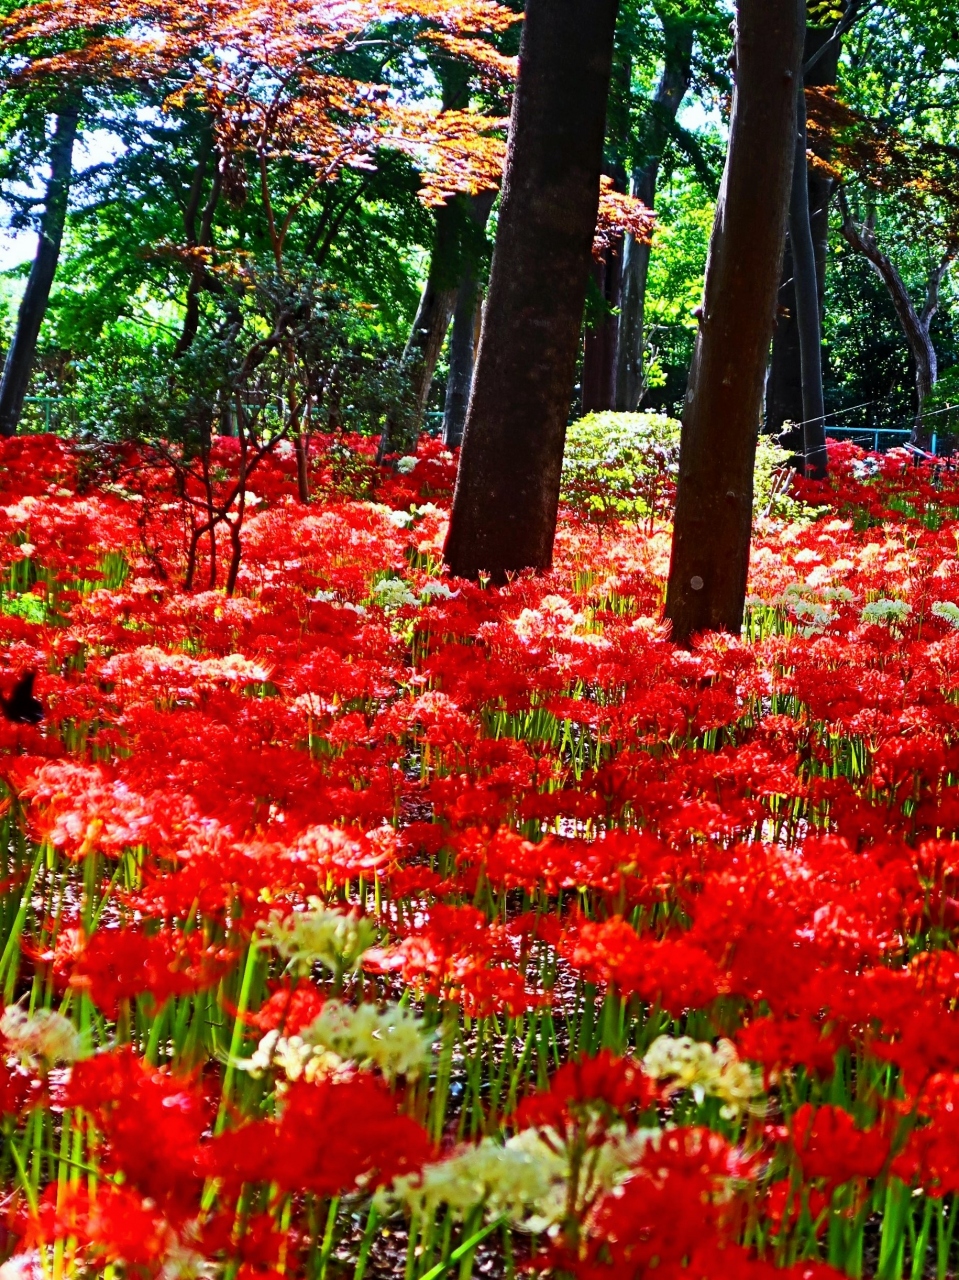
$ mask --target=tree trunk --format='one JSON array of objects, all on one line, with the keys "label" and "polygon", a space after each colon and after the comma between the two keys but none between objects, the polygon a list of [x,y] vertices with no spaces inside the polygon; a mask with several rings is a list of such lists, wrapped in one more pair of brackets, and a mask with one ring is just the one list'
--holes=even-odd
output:
[{"label": "tree trunk", "polygon": [[805,0],[737,0],[735,54],[736,71],[728,153],[710,246],[700,324],[684,409],[675,522],[666,606],[675,641],[686,645],[694,633],[710,630],[741,631],[749,559],[755,455],[767,355],[774,325],[795,148],[796,112],[805,22]]},{"label": "tree trunk", "polygon": [[456,197],[436,209],[434,241],[428,277],[403,355],[403,364],[409,379],[409,409],[406,414],[393,412],[389,415],[381,438],[378,456],[380,463],[388,453],[414,448],[428,402],[436,367],[454,310],[458,289],[459,237],[457,233],[462,216]]},{"label": "tree trunk", "polygon": [[449,449],[461,446],[467,414],[474,367],[474,340],[476,312],[480,302],[480,289],[475,277],[468,275],[462,281],[458,292],[449,347],[449,375],[447,383],[443,424],[443,442]]},{"label": "tree trunk", "polygon": [[931,323],[938,309],[941,284],[949,268],[959,254],[959,245],[950,246],[940,261],[929,274],[922,312],[918,312],[895,265],[880,249],[870,220],[858,226],[852,216],[844,191],[840,190],[840,204],[842,215],[841,233],[852,248],[864,256],[888,290],[914,362],[916,395],[916,413],[911,441],[919,447],[927,450],[931,444],[931,434],[924,421],[925,402],[938,378],[937,354],[930,335]]},{"label": "tree trunk", "polygon": [[485,242],[485,230],[496,195],[496,191],[485,191],[469,197],[469,218],[476,235],[470,237],[473,243],[465,245],[462,257],[462,273],[456,297],[449,351],[449,368],[443,422],[443,439],[447,447],[454,448],[462,444],[474,369],[476,316],[481,303],[480,262],[486,255],[480,251]]},{"label": "tree trunk", "polygon": [[8,350],[0,384],[0,435],[9,437],[15,434],[19,423],[33,368],[40,331],[47,309],[58,260],[67,211],[71,184],[73,151],[79,123],[81,100],[78,94],[63,105],[57,114],[50,152],[50,171],[36,253],[19,311],[16,329]]},{"label": "tree trunk", "polygon": [[802,87],[797,95],[797,122],[788,227],[793,263],[795,306],[795,325],[799,339],[801,375],[804,474],[815,479],[824,479],[828,471],[824,429],[825,416],[822,371],[822,350],[819,297],[817,282],[816,258],[811,228],[807,168],[807,141],[805,96]]},{"label": "tree trunk", "polygon": [[[381,464],[388,453],[414,450],[428,402],[436,367],[455,307],[460,280],[462,224],[464,219],[464,203],[460,197],[452,197],[435,210],[434,235],[428,275],[403,356],[403,364],[409,379],[409,407],[404,411],[390,413],[387,417],[378,447],[377,460]],[[440,81],[442,93],[441,110],[461,110],[469,105],[469,72],[465,65],[441,56],[434,68]]]},{"label": "tree trunk", "polygon": [[593,274],[602,302],[603,312],[585,331],[582,382],[582,414],[611,410],[615,407],[616,391],[616,362],[619,322],[617,313],[621,302],[624,237],[619,236],[613,245],[604,251],[600,261],[594,261]]},{"label": "tree trunk", "polygon": [[486,572],[496,583],[524,568],[548,569],[552,562],[563,455],[598,204],[606,112],[618,0],[527,0],[502,200],[487,301],[445,556],[452,573],[474,579]]},{"label": "tree trunk", "polygon": [[[666,52],[662,74],[650,111],[650,122],[646,138],[646,163],[632,173],[630,192],[649,208],[653,209],[660,165],[669,133],[690,84],[694,31],[691,22],[671,23],[664,20]],[[617,333],[615,406],[618,410],[635,411],[641,403],[645,390],[643,368],[645,298],[652,243],[636,241],[632,236],[626,236],[623,252],[619,323]]]},{"label": "tree trunk", "polygon": [[413,404],[418,420],[425,413],[436,367],[454,310],[458,288],[456,279],[459,254],[457,227],[461,214],[454,199],[436,210],[436,230],[429,275],[404,354],[404,362],[410,371]]},{"label": "tree trunk", "polygon": [[[219,163],[215,168],[208,197],[200,216],[200,203],[210,158],[217,159],[211,138],[202,145],[184,215],[184,225],[187,245],[190,249],[211,247],[213,243],[213,224],[222,189],[222,172]],[[222,290],[222,286],[203,265],[196,261],[191,270],[185,303],[183,325],[174,352],[174,359],[180,359],[190,350],[199,330],[200,316],[200,296],[204,289]]]},{"label": "tree trunk", "polygon": [[[791,240],[787,237],[778,302],[778,312],[765,395],[765,433],[780,435],[786,422],[801,423],[807,416],[803,404],[802,360]],[[822,325],[829,229],[829,207],[835,184],[827,174],[804,163],[807,178],[809,225],[815,263],[817,300],[820,332]],[[804,62],[814,60],[804,76],[804,86],[820,86],[835,84],[841,52],[841,38],[835,38],[835,28],[808,28],[805,41]],[[786,446],[803,452],[805,447],[802,432],[798,430],[782,440]],[[829,159],[828,140],[818,138],[813,148],[821,159]],[[819,363],[821,381],[821,353]]]}]

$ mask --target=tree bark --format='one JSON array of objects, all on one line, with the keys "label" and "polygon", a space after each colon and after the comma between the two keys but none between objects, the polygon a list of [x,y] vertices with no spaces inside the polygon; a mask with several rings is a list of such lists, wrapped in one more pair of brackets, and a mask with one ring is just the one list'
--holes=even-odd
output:
[{"label": "tree bark", "polygon": [[794,161],[788,222],[788,233],[792,252],[795,304],[795,326],[798,333],[801,371],[803,462],[804,475],[823,480],[827,474],[820,310],[816,258],[810,218],[805,95],[801,87],[797,97],[797,120]]},{"label": "tree bark", "polygon": [[[765,394],[765,433],[780,435],[786,422],[801,423],[807,416],[803,404],[803,376],[792,245],[788,234],[779,293],[778,311]],[[817,300],[820,332],[823,318],[829,227],[829,208],[835,185],[833,179],[819,169],[804,163],[807,180],[809,226],[815,263]],[[808,28],[805,42],[803,63],[811,63],[804,75],[804,86],[821,86],[835,84],[842,45],[835,28]],[[783,443],[800,452],[805,446],[801,429],[795,433],[783,438]],[[817,140],[813,149],[821,159],[829,159],[829,140]],[[821,381],[821,353],[819,363]]]},{"label": "tree bark", "polygon": [[527,0],[502,200],[487,301],[445,556],[452,573],[474,579],[487,572],[496,583],[522,568],[548,569],[552,562],[563,455],[598,204],[606,112],[618,0]]},{"label": "tree bark", "polygon": [[[650,209],[654,208],[656,187],[663,154],[670,130],[690,85],[694,29],[690,22],[670,22],[664,18],[666,49],[663,71],[650,110],[650,122],[647,134],[645,165],[632,173],[630,192]],[[652,243],[636,241],[632,236],[626,236],[623,250],[619,324],[617,332],[615,406],[618,410],[635,411],[641,403],[645,389],[643,370],[645,299]]]},{"label": "tree bark", "polygon": [[916,397],[916,412],[912,436],[913,443],[924,450],[931,446],[931,434],[924,421],[925,402],[938,378],[938,358],[930,333],[932,321],[938,310],[941,284],[948,270],[959,254],[959,244],[950,245],[937,265],[929,273],[922,311],[917,310],[895,265],[879,247],[874,228],[868,220],[860,225],[853,219],[844,191],[840,190],[840,205],[842,216],[841,233],[852,249],[864,256],[888,290],[914,362]]},{"label": "tree bark", "polygon": [[774,325],[795,148],[796,111],[805,23],[805,0],[737,0],[735,82],[728,153],[709,251],[700,325],[684,408],[674,533],[666,603],[675,641],[685,645],[695,633],[710,630],[741,631],[749,559],[755,455],[767,355]]},{"label": "tree bark", "polygon": [[443,442],[449,449],[461,446],[467,414],[474,367],[476,312],[481,303],[480,286],[474,275],[468,274],[462,280],[457,296],[449,348],[449,374],[447,383],[443,424]]},{"label": "tree bark", "polygon": [[403,365],[409,379],[409,408],[406,413],[390,412],[380,440],[378,459],[381,463],[387,454],[414,448],[429,398],[436,367],[454,310],[457,296],[458,237],[455,230],[462,215],[455,197],[436,209],[434,239],[428,276],[403,355]]},{"label": "tree bark", "polygon": [[43,213],[35,256],[19,311],[17,325],[7,353],[0,386],[0,436],[13,436],[18,427],[34,364],[40,330],[45,317],[58,261],[67,212],[72,177],[73,153],[79,122],[81,98],[77,95],[64,103],[56,117],[50,152],[50,175],[46,189]]},{"label": "tree bark", "polygon": [[428,278],[404,353],[404,363],[409,370],[413,405],[418,424],[426,410],[435,371],[452,316],[457,296],[455,261],[458,253],[454,225],[458,214],[452,201],[436,211],[436,235]]},{"label": "tree bark", "polygon": [[610,410],[615,407],[616,393],[616,360],[618,344],[619,318],[617,313],[621,303],[624,237],[619,236],[614,244],[604,251],[601,259],[593,263],[593,275],[603,304],[603,312],[585,331],[581,398],[583,414]]},{"label": "tree bark", "polygon": [[458,447],[462,441],[472,383],[475,354],[475,335],[477,310],[481,303],[480,265],[485,257],[485,230],[497,193],[491,189],[469,197],[468,206],[471,233],[461,255],[461,277],[456,297],[449,351],[449,371],[444,409],[443,428],[444,443],[451,448]]},{"label": "tree bark", "polygon": [[[218,163],[215,168],[208,197],[200,215],[200,204],[210,158],[217,160],[211,137],[204,138],[184,214],[184,226],[187,247],[191,249],[212,247],[213,241],[213,224],[222,188],[222,172]],[[185,303],[183,325],[174,352],[174,358],[179,359],[189,351],[199,331],[200,315],[200,296],[203,290],[219,284],[201,262],[193,262]]]},{"label": "tree bark", "polygon": [[[379,443],[377,459],[381,464],[388,453],[414,449],[428,402],[436,367],[455,307],[460,280],[462,225],[464,219],[463,200],[454,196],[436,209],[433,242],[428,275],[403,355],[403,364],[409,379],[409,406],[405,412],[389,413]],[[442,89],[441,110],[459,110],[469,106],[469,70],[461,63],[442,56],[434,67]]]}]

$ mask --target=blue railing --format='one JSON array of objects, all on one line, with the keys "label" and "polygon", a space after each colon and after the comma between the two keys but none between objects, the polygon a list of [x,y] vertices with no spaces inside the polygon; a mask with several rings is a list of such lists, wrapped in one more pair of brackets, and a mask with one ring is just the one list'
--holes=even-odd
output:
[{"label": "blue railing", "polygon": [[[848,440],[868,450],[875,452],[883,452],[898,445],[905,445],[910,442],[913,432],[909,429],[875,428],[864,428],[833,426],[826,426],[825,431],[827,438]],[[931,452],[935,453],[935,434]]]}]

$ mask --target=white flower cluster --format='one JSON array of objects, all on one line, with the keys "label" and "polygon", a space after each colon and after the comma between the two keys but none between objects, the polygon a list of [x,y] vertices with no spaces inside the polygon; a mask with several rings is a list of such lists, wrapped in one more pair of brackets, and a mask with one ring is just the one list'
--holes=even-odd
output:
[{"label": "white flower cluster", "polygon": [[425,603],[431,599],[440,598],[449,600],[458,597],[460,593],[459,591],[454,591],[445,583],[435,580],[431,580],[424,585],[420,590],[420,599],[421,603]]},{"label": "white flower cluster", "polygon": [[359,616],[364,616],[367,612],[366,606],[356,605],[351,602],[339,600],[335,592],[318,590],[311,599],[316,602],[331,604],[334,608],[355,613]]},{"label": "white flower cluster", "polygon": [[429,581],[420,589],[417,597],[406,580],[396,577],[382,579],[373,586],[371,594],[384,609],[390,610],[427,603],[437,598],[448,599],[455,598],[460,593],[452,591],[447,584],[437,581]]},{"label": "white flower cluster", "polygon": [[384,609],[396,609],[407,606],[414,606],[419,602],[404,579],[396,577],[390,577],[379,580],[372,589],[372,595]]},{"label": "white flower cluster", "polygon": [[668,1087],[667,1092],[689,1089],[699,1104],[708,1096],[723,1099],[722,1115],[731,1118],[750,1108],[756,1098],[764,1092],[761,1075],[739,1059],[734,1045],[728,1040],[720,1040],[716,1046],[684,1037],[659,1036],[653,1043],[643,1059],[643,1069],[653,1079],[674,1081]]},{"label": "white flower cluster", "polygon": [[396,463],[396,471],[402,475],[407,475],[413,472],[418,464],[418,457],[407,455],[399,458]]},{"label": "white flower cluster", "polygon": [[867,603],[861,613],[861,619],[864,623],[872,625],[891,626],[905,621],[912,611],[911,606],[907,601],[883,598],[878,600]]},{"label": "white flower cluster", "polygon": [[30,1016],[20,1005],[11,1005],[4,1010],[0,1023],[0,1033],[5,1038],[10,1049],[19,1059],[22,1065],[33,1069],[48,1068],[57,1063],[71,1063],[85,1056],[80,1034],[70,1020],[54,1010],[42,1009]]},{"label": "white flower cluster", "polygon": [[834,605],[847,604],[855,599],[854,593],[845,587],[825,586],[813,586],[808,583],[796,581],[786,585],[780,593],[768,600],[755,596],[749,596],[746,603],[754,607],[772,606],[785,609],[800,625],[800,632],[804,637],[822,633],[835,618]]},{"label": "white flower cluster", "polygon": [[399,1075],[415,1078],[426,1068],[430,1060],[433,1035],[425,1027],[422,1019],[402,1006],[391,1004],[381,1011],[368,1002],[354,1008],[337,1000],[329,1000],[311,1024],[296,1035],[284,1036],[277,1030],[269,1032],[261,1040],[253,1057],[238,1065],[257,1077],[276,1064],[290,1082],[302,1079],[311,1082],[334,1073],[349,1061],[362,1068],[376,1068],[391,1082]]},{"label": "white flower cluster", "polygon": [[959,629],[959,605],[949,601],[938,601],[933,604],[931,612],[935,616],[948,623],[954,628]]},{"label": "white flower cluster", "polygon": [[[411,1212],[432,1216],[444,1204],[455,1217],[463,1218],[482,1205],[489,1219],[504,1217],[529,1231],[548,1231],[560,1225],[568,1209],[570,1168],[559,1136],[552,1129],[531,1128],[522,1131],[502,1143],[493,1138],[485,1138],[476,1145],[461,1148],[446,1159],[426,1165],[419,1173],[397,1177],[390,1190],[379,1194],[379,1207],[385,1212],[398,1202]],[[624,1128],[611,1133],[602,1144],[592,1149],[580,1172],[576,1198],[578,1208],[622,1182],[650,1142],[655,1143],[661,1135],[659,1130],[642,1130],[629,1134]]]},{"label": "white flower cluster", "polygon": [[261,923],[258,930],[261,940],[275,949],[291,966],[307,972],[316,962],[335,974],[342,974],[357,969],[362,955],[377,941],[377,930],[374,922],[355,911],[349,913],[326,907],[319,898],[310,897],[307,910],[285,914],[274,912],[267,921]]}]

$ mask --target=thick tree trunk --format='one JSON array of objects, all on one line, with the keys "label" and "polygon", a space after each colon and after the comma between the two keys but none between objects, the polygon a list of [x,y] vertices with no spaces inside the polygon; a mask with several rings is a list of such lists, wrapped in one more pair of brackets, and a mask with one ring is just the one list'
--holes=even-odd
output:
[{"label": "thick tree trunk", "polygon": [[815,479],[824,479],[827,472],[820,311],[816,258],[811,227],[807,167],[807,140],[805,95],[801,88],[797,96],[797,122],[788,227],[793,262],[795,305],[795,325],[799,339],[801,375],[804,474]]},{"label": "thick tree trunk", "polygon": [[[645,388],[643,373],[645,302],[648,273],[652,247],[650,242],[639,242],[627,235],[623,249],[620,312],[617,334],[615,406],[618,410],[635,411],[641,402]],[[694,33],[692,23],[665,24],[666,54],[662,74],[650,111],[650,121],[646,139],[646,160],[643,167],[634,171],[630,186],[631,193],[652,210],[661,161],[670,130],[689,87]]]},{"label": "thick tree trunk", "polygon": [[617,313],[621,303],[624,238],[618,237],[616,243],[604,252],[600,260],[594,262],[593,274],[604,308],[603,313],[585,330],[582,381],[582,414],[611,410],[615,407],[616,393],[616,361],[618,342],[619,319]]},{"label": "thick tree trunk", "polygon": [[842,218],[841,231],[849,246],[864,256],[888,290],[913,359],[915,372],[916,408],[912,439],[919,448],[928,449],[931,444],[931,433],[924,420],[925,402],[938,378],[937,352],[930,336],[931,323],[938,309],[942,280],[959,253],[959,245],[950,246],[940,261],[929,274],[922,311],[918,312],[895,265],[879,247],[871,222],[858,225],[853,218],[844,191],[840,190],[840,203]]},{"label": "thick tree trunk", "polygon": [[[803,373],[792,248],[788,235],[778,301],[778,312],[765,395],[765,433],[780,435],[786,422],[801,423],[808,416],[803,406]],[[807,178],[809,225],[816,271],[816,285],[820,332],[823,316],[829,229],[829,207],[835,185],[833,179],[815,167],[804,165]],[[835,38],[835,28],[808,28],[805,41],[804,62],[812,62],[803,79],[806,86],[821,86],[835,84],[841,50],[841,38]],[[798,451],[805,450],[802,432],[798,427],[796,433],[783,438],[783,444]],[[828,138],[816,142],[814,149],[821,159],[829,159]],[[819,363],[821,381],[821,353]]]},{"label": "thick tree trunk", "polygon": [[597,211],[617,0],[527,0],[502,200],[487,302],[445,556],[452,573],[475,579],[485,572],[500,583],[513,571],[551,566],[565,438]]},{"label": "thick tree trunk", "polygon": [[8,350],[0,384],[0,435],[13,436],[18,427],[34,364],[40,330],[46,313],[57,266],[67,212],[72,175],[73,150],[79,124],[80,100],[77,96],[66,102],[57,114],[50,152],[50,171],[36,253],[19,311],[16,329]]},{"label": "thick tree trunk", "polygon": [[469,198],[469,216],[476,233],[471,244],[466,245],[462,258],[462,274],[456,297],[449,351],[449,372],[444,409],[443,430],[444,443],[451,448],[458,447],[462,441],[472,383],[476,342],[476,316],[481,303],[480,262],[486,255],[481,253],[480,239],[485,244],[485,230],[497,192],[487,190]]},{"label": "thick tree trunk", "polygon": [[741,631],[750,549],[754,467],[766,362],[774,324],[795,149],[796,110],[805,24],[805,0],[737,0],[735,53],[736,79],[726,164],[710,246],[700,325],[684,409],[675,522],[666,609],[677,643],[687,644],[694,633],[709,630]]}]

